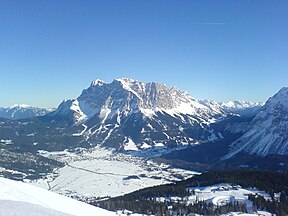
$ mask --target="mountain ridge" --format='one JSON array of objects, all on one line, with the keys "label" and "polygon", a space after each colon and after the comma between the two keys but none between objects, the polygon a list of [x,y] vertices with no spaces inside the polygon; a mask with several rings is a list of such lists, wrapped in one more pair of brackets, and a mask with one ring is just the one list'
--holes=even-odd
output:
[{"label": "mountain ridge", "polygon": [[[87,118],[93,117],[102,107],[112,109],[110,110],[120,109],[120,111],[127,110],[135,110],[143,112],[143,114],[148,114],[144,111],[149,110],[154,112],[161,111],[180,111],[175,109],[179,107],[185,112],[189,114],[196,114],[198,110],[205,109],[209,112],[209,108],[214,108],[214,115],[217,114],[225,113],[217,103],[211,100],[198,100],[193,97],[187,92],[182,92],[176,87],[169,88],[164,84],[152,82],[146,83],[141,82],[127,78],[123,78],[119,79],[115,79],[110,83],[106,83],[99,79],[92,81],[90,87],[84,89],[78,98],[69,100],[64,100],[59,106],[63,107],[65,103],[71,103],[70,109],[80,114],[80,110],[83,112],[81,114]],[[110,101],[114,98],[119,99],[117,100],[128,98],[129,101],[124,101],[127,103],[122,103],[118,101]],[[179,106],[189,102],[190,107]],[[81,110],[71,107],[73,105],[79,109]],[[188,107],[192,110],[187,111]]]},{"label": "mountain ridge", "polygon": [[283,87],[273,96],[268,99],[264,105],[253,119],[252,122],[252,128],[241,137],[237,140],[231,144],[231,149],[229,154],[224,158],[229,158],[241,152],[244,152],[250,154],[255,154],[261,156],[266,156],[270,154],[275,154],[288,155],[288,138],[287,134],[288,124],[288,87]]},{"label": "mountain ridge", "polygon": [[[98,79],[91,82],[90,86],[82,91],[81,95],[77,99],[66,100],[61,103],[56,110],[46,115],[51,118],[67,119],[71,123],[77,125],[83,125],[85,130],[80,132],[87,140],[100,143],[106,142],[120,142],[124,145],[128,142],[139,149],[142,146],[151,147],[161,143],[165,146],[169,143],[173,143],[177,145],[181,143],[194,143],[200,140],[205,140],[213,132],[206,130],[207,135],[199,134],[193,138],[189,138],[189,128],[197,128],[199,129],[209,127],[209,124],[216,122],[229,115],[219,104],[214,101],[196,99],[186,92],[182,92],[177,87],[168,88],[165,84],[155,83],[156,82],[145,83],[126,78],[114,79],[111,83],[106,83]],[[121,137],[116,141],[112,141],[110,137]],[[215,137],[219,136],[216,133]]]},{"label": "mountain ridge", "polygon": [[53,111],[53,108],[41,108],[25,104],[15,104],[9,107],[0,107],[0,117],[14,120],[27,118],[31,118],[39,116],[43,116],[52,111]]},{"label": "mountain ridge", "polygon": [[225,110],[232,113],[237,114],[244,116],[249,117],[256,115],[257,113],[261,108],[264,104],[265,103],[259,102],[253,102],[245,101],[235,100],[233,101],[223,102],[219,102],[219,105]]}]

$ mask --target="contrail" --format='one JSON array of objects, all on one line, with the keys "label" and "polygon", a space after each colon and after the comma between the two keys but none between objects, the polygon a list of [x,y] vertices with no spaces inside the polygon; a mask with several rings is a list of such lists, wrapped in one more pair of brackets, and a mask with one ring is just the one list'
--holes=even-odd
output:
[{"label": "contrail", "polygon": [[193,24],[202,25],[226,25],[226,23],[224,22],[198,22]]}]

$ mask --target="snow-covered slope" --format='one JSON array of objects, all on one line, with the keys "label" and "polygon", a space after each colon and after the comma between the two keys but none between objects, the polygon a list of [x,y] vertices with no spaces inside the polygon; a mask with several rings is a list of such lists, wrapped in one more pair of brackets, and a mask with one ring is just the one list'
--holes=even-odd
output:
[{"label": "snow-covered slope", "polygon": [[259,190],[255,188],[243,188],[238,185],[233,185],[226,183],[221,183],[213,185],[201,187],[194,187],[188,188],[188,191],[194,191],[194,194],[183,198],[181,197],[172,197],[172,199],[168,196],[168,198],[160,197],[156,199],[161,202],[165,202],[165,201],[169,202],[170,200],[175,203],[176,203],[182,200],[186,200],[187,205],[195,203],[200,200],[201,200],[208,204],[220,207],[229,203],[233,203],[237,202],[241,204],[246,204],[247,213],[248,211],[252,215],[258,214],[253,214],[254,211],[252,206],[253,202],[248,199],[248,195],[251,194],[255,195],[256,194],[260,195],[267,200],[272,200],[271,196],[267,193],[263,191]]},{"label": "snow-covered slope", "polygon": [[9,200],[0,200],[0,208],[1,210],[0,215],[3,216],[26,216],[30,215],[41,216],[71,216],[71,214],[68,214],[61,212],[48,208],[43,207],[38,205],[36,205],[26,202],[15,201]]},{"label": "snow-covered slope", "polygon": [[14,105],[10,107],[6,108],[0,107],[0,117],[11,119],[18,119],[29,118],[37,116],[42,116],[52,111],[53,109],[40,108],[31,106],[29,105],[22,104],[18,105]]},{"label": "snow-covered slope", "polygon": [[219,103],[222,108],[227,111],[230,112],[241,115],[251,117],[249,116],[254,116],[260,109],[263,105],[264,104],[260,102],[256,103],[244,101],[230,101],[226,102],[223,102]]},{"label": "snow-covered slope", "polygon": [[253,203],[248,197],[249,194],[254,195],[258,195],[262,196],[266,200],[272,200],[271,196],[267,193],[256,188],[244,188],[239,185],[233,185],[226,183],[222,183],[213,185],[201,187],[191,187],[186,189],[186,190],[194,193],[184,197],[179,197],[175,196],[171,197],[168,195],[165,197],[158,197],[155,199],[159,202],[168,203],[171,205],[171,203],[177,203],[182,202],[187,205],[196,203],[200,200],[211,206],[218,207],[230,204],[232,205],[236,203],[240,204],[245,204],[246,212],[249,213],[237,212],[231,212],[224,214],[218,214],[216,215],[229,216],[251,216],[255,215],[268,216],[272,216],[272,214],[266,211],[262,211],[253,209]]},{"label": "snow-covered slope", "polygon": [[[169,89],[166,85],[153,82],[149,83],[145,83],[126,78],[116,79],[111,83],[106,83],[100,80],[96,80],[92,82],[89,88],[85,89],[77,99],[63,101],[55,111],[46,116],[61,120],[65,119],[75,125],[83,124],[83,129],[74,135],[84,136],[86,141],[119,148],[119,142],[121,147],[128,146],[126,150],[135,150],[152,147],[157,145],[178,145],[207,140],[211,133],[207,130],[203,134],[203,128],[213,122],[215,122],[229,114],[221,108],[219,104],[213,101],[203,100],[198,100],[194,98],[186,92],[181,91],[175,87]],[[191,134],[191,128],[196,129],[197,132]]]},{"label": "snow-covered slope", "polygon": [[84,216],[103,216],[116,215],[116,213],[110,212],[106,210],[89,205],[58,194],[56,194],[40,188],[20,182],[15,181],[3,178],[0,177],[0,215],[11,216],[43,215],[44,216],[67,216],[71,215]]},{"label": "snow-covered slope", "polygon": [[231,147],[230,152],[225,158],[229,158],[240,152],[245,152],[250,154],[254,154],[264,156],[271,154],[275,154],[288,155],[288,92],[288,87],[283,88],[276,94],[273,97],[269,98],[265,104],[254,118],[252,122],[252,128],[241,137],[233,143],[232,143]]}]

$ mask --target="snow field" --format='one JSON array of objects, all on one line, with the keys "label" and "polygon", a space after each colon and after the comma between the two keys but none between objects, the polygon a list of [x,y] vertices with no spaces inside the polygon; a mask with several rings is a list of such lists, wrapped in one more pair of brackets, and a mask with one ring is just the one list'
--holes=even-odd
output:
[{"label": "snow field", "polygon": [[[28,184],[7,179],[0,177],[0,204],[1,208],[0,215],[6,216],[11,215],[15,216],[24,215],[37,215],[37,213],[47,213],[47,216],[53,215],[62,216],[72,215],[81,216],[109,216],[116,215],[116,213],[92,206],[64,196],[54,193],[48,191]],[[30,214],[25,214],[29,210],[30,208]]]}]

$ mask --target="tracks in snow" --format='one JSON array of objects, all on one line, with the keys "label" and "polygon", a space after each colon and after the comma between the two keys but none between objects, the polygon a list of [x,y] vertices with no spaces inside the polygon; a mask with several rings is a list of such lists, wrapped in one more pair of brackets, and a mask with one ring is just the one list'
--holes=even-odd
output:
[{"label": "tracks in snow", "polygon": [[88,172],[99,175],[107,175],[105,176],[110,175],[117,176],[128,177],[128,175],[124,175],[108,172],[99,172],[91,170],[84,168],[74,166],[67,164],[66,166],[70,167],[71,168],[80,170]]}]

